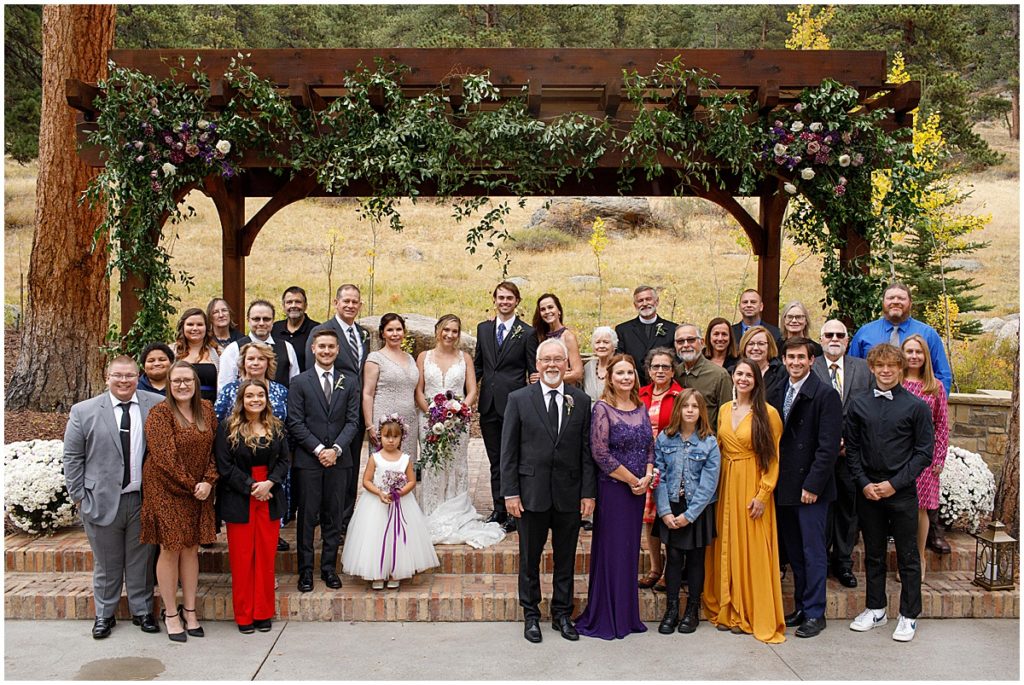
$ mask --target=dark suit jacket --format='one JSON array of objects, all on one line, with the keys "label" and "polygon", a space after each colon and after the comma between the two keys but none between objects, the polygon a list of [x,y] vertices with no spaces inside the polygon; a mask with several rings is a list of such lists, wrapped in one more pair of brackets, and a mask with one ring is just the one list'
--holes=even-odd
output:
[{"label": "dark suit jacket", "polygon": [[[333,390],[329,408],[317,375],[316,365],[313,366],[293,379],[289,389],[287,425],[294,449],[294,464],[296,468],[323,468],[313,451],[321,443],[326,449],[336,445],[343,448],[335,467],[356,467],[358,455],[352,455],[350,445],[358,433],[361,391],[356,374],[346,372],[342,388]],[[336,373],[335,380],[336,387],[339,380]]]},{"label": "dark suit jacket", "polygon": [[503,424],[500,463],[502,497],[519,496],[525,510],[540,512],[553,508],[560,512],[578,511],[582,498],[596,498],[597,483],[596,466],[591,456],[590,439],[591,399],[585,392],[567,384],[563,386],[565,394],[559,435],[555,436],[548,420],[543,384],[538,382],[509,394]]},{"label": "dark suit jacket", "polygon": [[497,348],[496,333],[496,320],[482,321],[477,327],[477,341],[474,356],[474,365],[479,388],[479,413],[504,416],[508,394],[526,385],[529,374],[536,372],[536,352],[538,344],[535,329],[520,319],[515,317],[500,349]]},{"label": "dark suit jacket", "polygon": [[[781,354],[782,334],[778,327],[762,320],[759,325],[764,327],[774,338],[776,346]],[[737,322],[732,325],[732,335],[737,348],[743,335],[742,322]]]},{"label": "dark suit jacket", "polygon": [[[238,446],[232,446],[226,437],[227,421],[221,421],[218,426],[214,449],[219,477],[217,483],[216,510],[219,518],[230,523],[249,523],[251,487],[255,481],[252,477],[252,467],[253,451],[240,440]],[[268,477],[274,484],[271,490],[272,496],[268,503],[270,520],[282,519],[287,509],[283,484],[288,473],[290,464],[287,436],[282,433],[269,445],[273,453],[268,466]]]},{"label": "dark suit jacket", "polygon": [[[784,427],[780,442],[780,465],[779,478],[774,492],[777,505],[800,505],[801,489],[818,495],[818,501],[833,501],[836,496],[834,472],[839,453],[843,424],[841,400],[830,384],[823,383],[813,371],[808,376],[794,399],[788,419],[784,419]],[[783,405],[789,385],[788,379],[784,382],[779,382],[773,389],[767,401],[783,416]]]},{"label": "dark suit jacket", "polygon": [[[864,360],[847,354],[843,358],[843,390],[842,403],[845,417],[848,399],[857,392],[865,391],[871,388],[873,377],[867,364]],[[823,355],[814,359],[813,370],[825,384],[831,387],[831,378],[828,367],[831,362]]]},{"label": "dark suit jacket", "polygon": [[640,386],[648,385],[651,381],[643,366],[646,355],[650,350],[656,347],[666,347],[674,353],[674,332],[677,324],[659,316],[654,323],[656,334],[659,323],[662,328],[661,334],[653,336],[648,340],[642,323],[638,317],[619,324],[614,328],[619,339],[616,352],[630,355],[634,359],[640,379]]},{"label": "dark suit jacket", "polygon": [[[71,409],[64,437],[64,468],[66,487],[73,502],[81,502],[81,517],[96,525],[107,526],[114,521],[120,501],[124,465],[119,426],[115,419],[109,391],[75,404]],[[138,389],[137,395],[143,428],[152,408],[164,400],[162,396]]]},{"label": "dark suit jacket", "polygon": [[353,380],[355,384],[361,388],[362,378],[362,371],[369,352],[369,334],[367,330],[357,323],[355,325],[362,337],[362,354],[360,359],[356,359],[347,337],[338,323],[336,316],[332,316],[327,321],[312,328],[307,337],[305,347],[305,369],[315,368],[315,359],[310,347],[316,332],[322,329],[327,328],[336,332],[339,338],[339,352],[334,365],[336,369],[340,370],[345,374],[347,387],[349,379]]}]

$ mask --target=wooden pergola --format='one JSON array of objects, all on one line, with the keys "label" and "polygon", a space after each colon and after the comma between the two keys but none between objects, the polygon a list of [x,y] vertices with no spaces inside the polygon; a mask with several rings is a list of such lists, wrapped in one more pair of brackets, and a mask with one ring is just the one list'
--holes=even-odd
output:
[{"label": "wooden pergola", "polygon": [[[378,58],[409,66],[402,82],[403,94],[412,98],[443,85],[455,107],[461,102],[462,75],[488,73],[503,98],[520,98],[525,87],[529,113],[543,121],[569,111],[605,118],[616,128],[627,129],[637,113],[623,94],[623,71],[647,75],[679,55],[687,68],[700,68],[715,76],[718,89],[746,93],[756,107],[749,124],[760,125],[760,117],[795,104],[802,90],[830,78],[857,89],[863,111],[890,107],[894,112],[881,123],[888,130],[909,126],[920,97],[920,83],[886,84],[886,54],[882,51],[693,50],[640,49],[288,49],[247,51],[246,63],[261,77],[275,82],[297,108],[322,109],[344,92],[343,75],[362,66],[372,68]],[[213,199],[222,227],[223,295],[236,311],[245,311],[245,261],[262,227],[280,209],[300,199],[327,195],[311,171],[289,177],[272,174],[273,161],[248,151],[238,164],[245,172],[226,180],[214,174],[196,188]],[[765,302],[764,320],[778,324],[782,223],[788,199],[780,179],[769,178],[752,193],[760,200],[756,218],[734,199],[740,194],[739,179],[724,175],[725,188],[681,186],[673,159],[662,155],[663,175],[648,180],[644,170],[637,170],[630,196],[696,195],[716,203],[730,213],[744,229],[758,258],[757,286]],[[237,50],[112,50],[108,57],[119,65],[166,79],[182,57],[190,65],[198,56],[211,81],[210,107],[215,110],[230,101],[231,91],[223,76]],[[611,152],[600,159],[591,179],[568,178],[562,185],[546,189],[551,196],[619,196],[617,180],[625,159]],[[67,102],[79,111],[79,137],[82,158],[95,167],[103,165],[99,150],[85,140],[95,125],[97,86],[68,80]],[[121,286],[121,330],[128,330],[140,308],[134,290],[145,284],[137,275],[130,275]],[[850,227],[841,228],[847,241],[840,258],[846,263],[870,251],[867,242]],[[669,105],[700,113],[702,93],[694,82]],[[335,195],[358,197],[373,194],[367,185],[356,182]],[[245,219],[246,198],[268,198],[250,220]],[[178,69],[175,78],[191,80],[187,70]],[[479,195],[479,188],[466,188],[462,195]],[[424,186],[420,194],[429,197],[437,191]],[[498,189],[489,195],[511,194]]]}]

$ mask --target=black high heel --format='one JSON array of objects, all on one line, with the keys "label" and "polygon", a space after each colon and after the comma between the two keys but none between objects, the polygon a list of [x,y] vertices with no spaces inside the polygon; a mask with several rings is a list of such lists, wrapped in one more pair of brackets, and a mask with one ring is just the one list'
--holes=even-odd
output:
[{"label": "black high heel", "polygon": [[[161,609],[160,616],[162,621],[164,622],[168,637],[172,641],[182,643],[187,642],[187,635],[185,629],[177,633],[171,633],[167,625],[167,615],[164,609]],[[177,615],[183,626],[184,626],[184,620],[181,615],[180,607]],[[175,614],[171,613],[173,617]]]},{"label": "black high heel", "polygon": [[[193,629],[187,628],[186,624],[186,630],[188,634],[193,637],[197,637],[201,638],[205,636],[204,630],[202,626]],[[195,613],[195,609],[185,609],[182,604],[178,606],[179,612],[184,612]]]}]

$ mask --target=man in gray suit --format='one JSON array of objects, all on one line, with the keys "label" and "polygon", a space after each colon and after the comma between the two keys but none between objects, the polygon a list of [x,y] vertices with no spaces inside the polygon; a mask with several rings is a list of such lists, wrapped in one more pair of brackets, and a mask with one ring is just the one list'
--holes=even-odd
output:
[{"label": "man in gray suit", "polygon": [[[843,586],[852,588],[857,586],[857,580],[852,571],[852,550],[856,543],[858,531],[855,506],[857,490],[849,471],[845,455],[845,448],[841,448],[840,457],[836,462],[835,469],[837,496],[830,506],[826,529],[831,571]],[[849,338],[846,326],[840,320],[829,320],[822,326],[820,341],[824,355],[815,359],[812,369],[821,380],[831,385],[841,396],[844,416],[849,397],[870,388],[871,373],[865,360],[846,354]]]},{"label": "man in gray suit", "polygon": [[72,406],[64,438],[64,467],[67,490],[73,502],[79,506],[83,524],[94,555],[93,587],[96,617],[92,632],[94,639],[108,638],[116,621],[115,614],[123,585],[127,586],[128,602],[134,623],[145,632],[155,633],[160,631],[152,613],[154,546],[140,543],[140,523],[142,467],[146,452],[144,425],[150,409],[164,399],[160,395],[137,391],[139,372],[137,364],[129,356],[118,356],[108,365],[106,375],[108,392]]}]

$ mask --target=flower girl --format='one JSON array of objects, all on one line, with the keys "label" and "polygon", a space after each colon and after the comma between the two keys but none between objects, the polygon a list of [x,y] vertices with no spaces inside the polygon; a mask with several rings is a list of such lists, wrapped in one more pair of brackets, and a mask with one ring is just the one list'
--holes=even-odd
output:
[{"label": "flower girl", "polygon": [[408,430],[398,413],[381,417],[378,427],[381,449],[371,455],[365,468],[362,483],[366,491],[357,501],[342,555],[342,561],[345,572],[371,581],[373,590],[382,590],[386,579],[388,588],[398,588],[400,579],[412,577],[416,573],[440,564],[434,550],[424,515],[413,497],[406,497],[416,486],[414,466],[409,455],[400,451],[402,440]]}]

